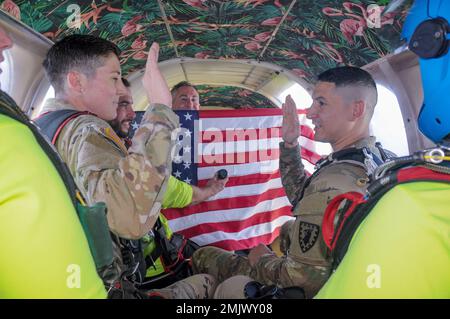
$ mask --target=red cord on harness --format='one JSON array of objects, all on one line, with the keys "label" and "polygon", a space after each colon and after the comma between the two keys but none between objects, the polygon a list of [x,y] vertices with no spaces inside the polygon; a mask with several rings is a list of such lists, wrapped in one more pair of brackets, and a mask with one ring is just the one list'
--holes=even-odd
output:
[{"label": "red cord on harness", "polygon": [[[363,194],[356,192],[349,192],[337,196],[330,202],[326,208],[322,224],[322,232],[323,238],[327,246],[330,250],[334,250],[337,239],[339,236],[345,221],[353,212],[356,207],[357,206],[365,201]],[[335,236],[335,231],[334,222],[338,209],[344,200],[350,201],[351,203],[349,209],[345,212],[340,224],[336,225],[337,231]]]}]

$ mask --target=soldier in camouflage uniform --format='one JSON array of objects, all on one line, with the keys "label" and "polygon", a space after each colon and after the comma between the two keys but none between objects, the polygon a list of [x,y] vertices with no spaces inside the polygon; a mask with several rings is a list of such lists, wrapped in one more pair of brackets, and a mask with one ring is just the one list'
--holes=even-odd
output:
[{"label": "soldier in camouflage uniform", "polygon": [[[367,187],[368,177],[373,164],[368,154],[367,162],[351,160],[338,160],[318,169],[311,179],[307,178],[301,159],[298,141],[299,133],[299,123],[296,106],[289,95],[283,105],[283,140],[280,144],[280,167],[282,182],[288,197],[294,207],[293,213],[296,218],[283,225],[280,233],[282,250],[285,256],[278,257],[263,244],[252,249],[247,257],[239,256],[221,249],[213,247],[202,248],[193,255],[193,266],[197,273],[209,273],[216,277],[219,283],[235,275],[246,275],[264,284],[275,284],[282,287],[299,286],[303,288],[308,298],[313,297],[329,277],[331,261],[321,234],[321,225],[325,209],[330,201],[337,195],[352,191],[363,193]],[[341,67],[322,72],[314,89],[312,106],[308,109],[307,116],[315,126],[315,141],[330,143],[333,149],[331,156],[339,151],[355,148],[366,148],[378,157],[382,157],[375,143],[375,138],[369,135],[369,125],[377,100],[377,92],[375,83],[370,75],[362,69],[351,67]],[[231,296],[217,290],[215,295]],[[242,280],[242,286],[250,280]]]},{"label": "soldier in camouflage uniform", "polygon": [[[119,60],[120,51],[113,43],[96,37],[84,35],[75,35],[64,38],[54,45],[49,51],[44,62],[44,66],[51,83],[55,89],[56,98],[48,100],[43,108],[42,113],[65,109],[81,111],[86,113],[71,120],[61,131],[55,143],[56,148],[68,166],[79,189],[89,205],[99,202],[105,202],[108,209],[107,218],[110,230],[115,234],[125,239],[139,239],[152,229],[158,217],[171,168],[172,133],[179,125],[178,117],[171,109],[171,97],[168,87],[157,66],[159,47],[157,43],[153,44],[150,49],[143,79],[143,85],[149,98],[150,106],[144,114],[140,128],[136,131],[132,145],[128,152],[118,136],[106,121],[115,119],[119,96],[127,92],[121,80],[121,72]],[[184,282],[179,282],[159,292],[163,297],[205,298],[215,288],[215,280],[211,276],[201,275],[195,276]],[[117,247],[114,252],[120,257]]]}]

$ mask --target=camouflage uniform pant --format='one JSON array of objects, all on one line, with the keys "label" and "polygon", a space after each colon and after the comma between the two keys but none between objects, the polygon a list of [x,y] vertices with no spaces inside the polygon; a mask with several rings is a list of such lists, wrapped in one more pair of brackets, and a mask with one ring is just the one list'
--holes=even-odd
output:
[{"label": "camouflage uniform pant", "polygon": [[248,299],[244,291],[246,285],[250,282],[254,280],[248,276],[238,275],[239,276],[234,276],[224,281],[218,285],[215,291],[214,295],[214,299]]},{"label": "camouflage uniform pant", "polygon": [[213,297],[216,287],[217,283],[214,277],[210,275],[202,274],[198,274],[184,279],[177,282],[165,288],[159,289],[154,289],[147,292],[151,296],[159,296],[165,299],[209,299]]},{"label": "camouflage uniform pant", "polygon": [[192,257],[192,262],[194,273],[203,273],[211,275],[217,279],[218,283],[220,283],[233,276],[240,275],[248,276],[254,278],[255,278],[255,272],[249,264],[247,257],[237,255],[219,248],[213,247],[204,247],[197,250]]}]

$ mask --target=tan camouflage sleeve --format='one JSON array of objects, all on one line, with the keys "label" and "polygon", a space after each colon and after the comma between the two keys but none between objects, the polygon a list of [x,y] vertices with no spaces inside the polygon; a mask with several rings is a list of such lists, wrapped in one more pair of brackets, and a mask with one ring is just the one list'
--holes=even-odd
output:
[{"label": "tan camouflage sleeve", "polygon": [[179,125],[178,118],[172,110],[163,105],[153,105],[144,114],[141,124],[133,139],[133,145],[129,150],[129,154],[122,148],[120,143],[114,143],[115,134],[111,134],[110,129],[106,122],[91,116],[81,116],[87,123],[82,120],[75,119],[72,128],[72,134],[69,140],[58,138],[58,143],[62,141],[58,148],[63,150],[66,155],[67,162],[78,186],[90,204],[101,201],[106,203],[108,210],[107,216],[110,229],[115,233],[124,238],[139,239],[151,230],[158,217],[166,186],[171,170],[171,151],[172,147],[171,134]]},{"label": "tan camouflage sleeve", "polygon": [[301,161],[300,150],[300,146],[298,145],[292,148],[288,148],[284,147],[284,142],[280,142],[280,157],[279,166],[281,177],[282,183],[285,190],[287,196],[291,204],[295,205],[303,190],[307,177],[304,170],[304,167]]}]

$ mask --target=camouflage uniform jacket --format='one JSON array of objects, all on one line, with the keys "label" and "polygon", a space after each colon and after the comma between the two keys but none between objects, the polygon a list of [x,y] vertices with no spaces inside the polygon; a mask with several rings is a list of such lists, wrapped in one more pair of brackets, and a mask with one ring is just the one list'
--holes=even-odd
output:
[{"label": "camouflage uniform jacket", "polygon": [[[364,164],[360,162],[347,160],[339,161],[320,168],[318,173],[313,177],[309,184],[306,183],[307,177],[301,159],[299,146],[290,149],[284,147],[284,143],[280,143],[280,167],[282,183],[290,201],[294,206],[293,213],[296,219],[282,226],[281,236],[283,242],[283,237],[288,237],[285,256],[278,258],[272,255],[264,255],[256,264],[257,278],[263,278],[267,281],[279,284],[284,287],[291,286],[300,286],[304,288],[308,298],[314,296],[328,278],[330,274],[330,259],[321,232],[321,226],[324,213],[328,203],[336,196],[349,191],[364,192],[367,186],[368,178]],[[361,140],[351,146],[358,148],[367,147],[381,159],[381,155],[375,145],[375,137],[370,137]]]},{"label": "camouflage uniform jacket", "polygon": [[[171,152],[173,145],[171,138],[172,131],[180,125],[177,115],[170,109],[163,105],[152,105],[144,114],[141,124],[134,137],[132,147],[127,151],[120,139],[114,132],[107,122],[93,115],[82,115],[70,121],[62,130],[56,142],[56,147],[61,156],[68,166],[80,191],[90,205],[96,202],[105,202],[108,209],[107,217],[110,230],[121,237],[129,239],[139,239],[149,232],[153,227],[159,215],[161,205],[171,170]],[[51,99],[46,102],[42,113],[62,109],[74,109],[72,106],[56,99]]]}]

